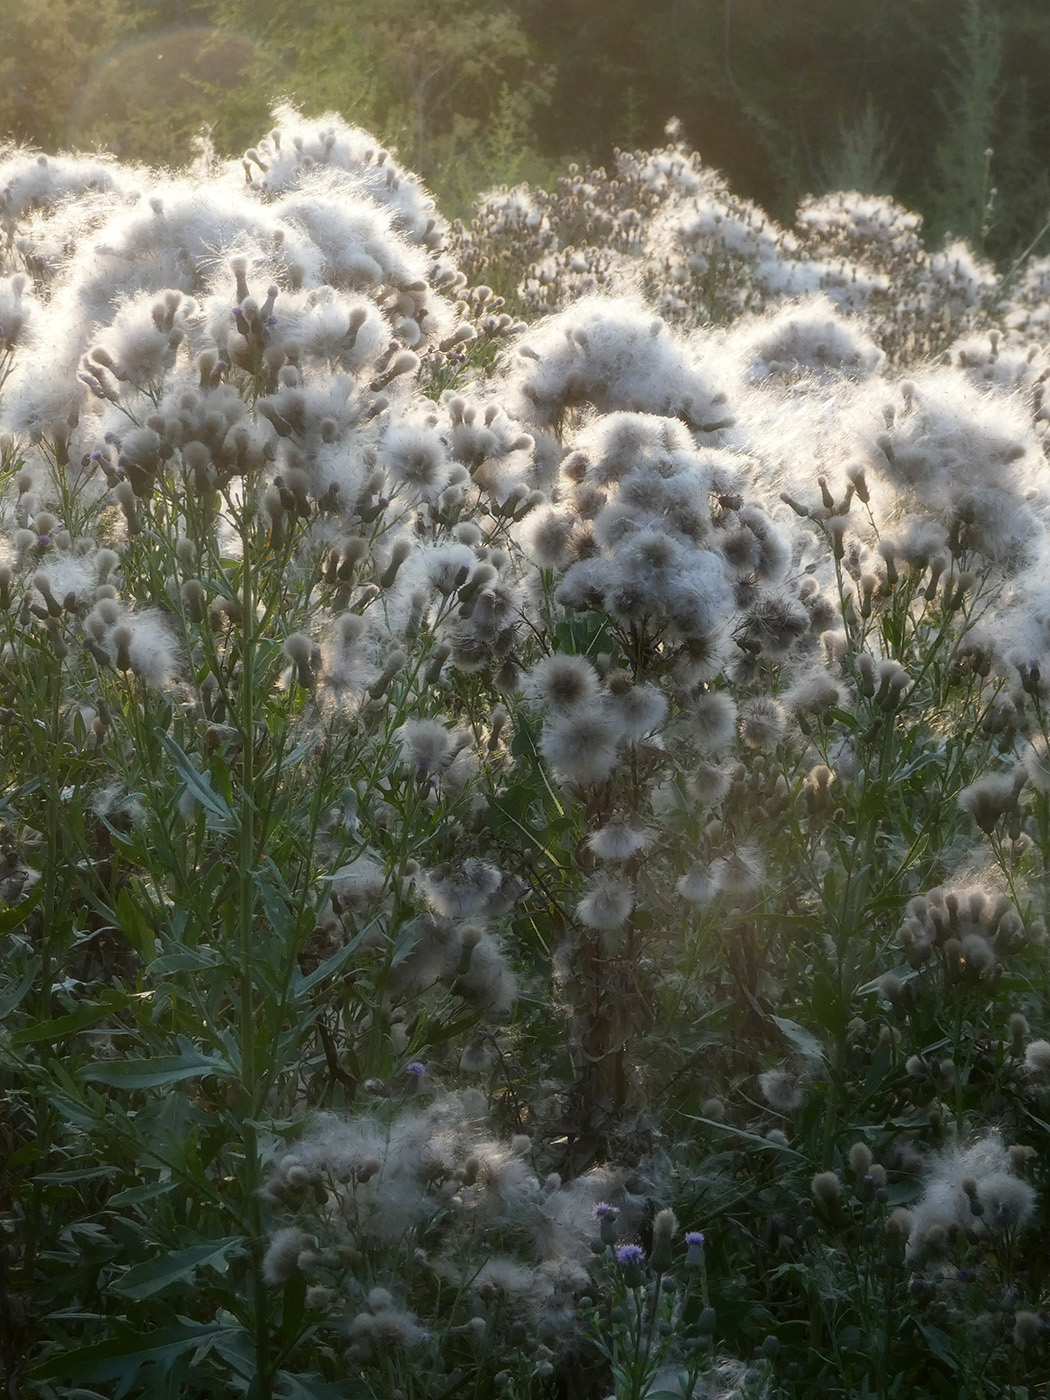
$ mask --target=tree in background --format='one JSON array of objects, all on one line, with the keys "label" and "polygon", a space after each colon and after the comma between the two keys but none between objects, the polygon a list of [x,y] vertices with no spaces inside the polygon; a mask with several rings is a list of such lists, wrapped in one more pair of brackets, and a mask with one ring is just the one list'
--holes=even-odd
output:
[{"label": "tree in background", "polygon": [[398,148],[400,157],[464,211],[480,185],[516,176],[516,165],[534,142],[531,114],[544,99],[547,77],[518,14],[520,7],[492,0],[432,0],[425,8],[412,0],[315,0],[291,12],[287,7],[247,0],[211,0],[208,10],[218,30],[252,39],[256,55],[248,84],[212,90],[217,144],[230,150],[246,143],[250,130],[258,130],[260,113],[278,96],[292,100],[310,116],[334,109]]},{"label": "tree in background", "polygon": [[[707,162],[723,170],[736,189],[787,220],[804,193],[845,182],[891,194],[925,214],[933,234],[966,234],[1000,259],[1019,250],[1042,225],[1050,202],[1050,21],[1044,0],[728,0],[487,0],[302,0],[295,8],[266,0],[59,0],[0,0],[0,133],[47,147],[109,145],[128,159],[185,160],[195,131],[207,125],[218,150],[233,155],[255,138],[276,99],[289,98],[313,116],[334,109],[377,134],[430,183],[449,212],[463,212],[478,189],[494,183],[543,178],[570,158],[608,164],[614,147],[653,146],[673,114]],[[988,218],[987,194],[998,191]]]},{"label": "tree in background", "polygon": [[0,0],[0,135],[54,149],[67,142],[70,116],[98,58],[121,30],[123,22],[116,0],[35,0],[31,6],[16,0]]},{"label": "tree in background", "polygon": [[[1043,222],[1050,199],[1046,171],[1050,146],[1050,20],[1044,0],[998,0],[968,9],[954,0],[781,0],[651,0],[644,8],[626,0],[532,0],[522,6],[528,31],[557,64],[551,101],[537,125],[545,151],[567,141],[602,159],[612,144],[652,146],[671,112],[682,119],[684,133],[707,161],[730,175],[734,188],[788,219],[801,195],[847,175],[865,179],[931,218],[936,232],[980,232],[980,220],[961,223],[962,184],[985,178],[985,151],[991,146],[990,183],[999,191],[986,245],[998,257],[1026,243]],[[982,36],[996,31],[1001,52],[997,78],[988,68],[995,51],[979,52]]]}]

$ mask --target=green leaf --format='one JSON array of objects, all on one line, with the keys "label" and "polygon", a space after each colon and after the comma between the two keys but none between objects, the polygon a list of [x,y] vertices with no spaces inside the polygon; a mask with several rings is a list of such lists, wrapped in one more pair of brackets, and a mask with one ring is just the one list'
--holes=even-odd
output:
[{"label": "green leaf", "polygon": [[300,998],[333,975],[354,956],[364,938],[375,926],[377,921],[372,920],[350,940],[305,977],[301,973],[297,967],[292,968],[291,991],[296,998]]},{"label": "green leaf", "polygon": [[[33,1179],[35,1183],[64,1184],[104,1178],[112,1179],[113,1171],[111,1165],[103,1164],[98,1166],[60,1171],[35,1173]],[[13,1159],[18,1154],[14,1154],[6,1160],[12,1165],[21,1165]]]},{"label": "green leaf", "polygon": [[397,932],[389,964],[390,968],[396,968],[412,953],[419,941],[419,921],[415,919],[402,923]]},{"label": "green leaf", "polygon": [[347,1389],[345,1382],[326,1382],[318,1378],[292,1374],[283,1370],[277,1374],[275,1394],[282,1400],[345,1400]]},{"label": "green leaf", "polygon": [[825,1048],[813,1034],[792,1020],[772,1015],[771,1019],[782,1033],[805,1058],[810,1059],[822,1060],[825,1056]]},{"label": "green leaf", "polygon": [[786,1144],[743,1129],[737,1128],[720,1121],[693,1114],[682,1114],[682,1117],[690,1121],[703,1124],[729,1134],[736,1138],[762,1148],[801,1159],[804,1154]]},{"label": "green leaf", "polygon": [[212,788],[209,774],[199,772],[179,745],[168,735],[158,728],[154,733],[168,755],[187,788],[202,806],[207,814],[206,823],[210,829],[226,832],[232,831],[235,825],[233,813],[228,803]]},{"label": "green leaf", "polygon": [[258,872],[255,883],[267,920],[281,944],[291,940],[294,930],[295,914],[291,904],[291,897],[271,862],[267,862],[267,867]]},{"label": "green leaf", "polygon": [[816,1023],[826,1028],[831,1037],[843,1035],[848,1019],[848,1007],[844,1006],[839,992],[835,984],[825,972],[819,970],[813,978],[809,998],[809,1004],[812,1015]]},{"label": "green leaf", "polygon": [[875,1094],[882,1084],[889,1069],[892,1057],[892,1050],[889,1044],[876,1046],[866,1076],[861,1098],[866,1099]]},{"label": "green leaf", "polygon": [[151,977],[160,977],[184,971],[200,971],[213,969],[221,964],[222,956],[220,952],[208,945],[203,945],[196,949],[185,949],[158,957],[152,961],[149,969]]},{"label": "green leaf", "polygon": [[144,1338],[139,1332],[129,1332],[125,1335],[48,1358],[31,1372],[35,1380],[74,1378],[79,1382],[118,1380],[130,1383],[143,1365],[170,1362],[189,1350],[218,1338],[225,1329],[218,1323],[202,1324],[180,1319],[179,1324],[158,1330]]},{"label": "green leaf", "polygon": [[148,963],[152,961],[156,953],[156,939],[150,924],[132,895],[128,887],[124,885],[118,893],[115,911],[118,925],[136,952]]},{"label": "green leaf", "polygon": [[39,957],[33,957],[29,961],[18,982],[0,1000],[0,1021],[2,1021],[18,1007],[34,984],[41,967],[41,961]]},{"label": "green leaf", "polygon": [[946,1333],[932,1325],[923,1322],[915,1318],[915,1325],[926,1341],[931,1352],[947,1367],[950,1372],[957,1372],[959,1368],[959,1360],[952,1338]]},{"label": "green leaf", "polygon": [[82,1067],[76,1075],[82,1081],[90,1081],[126,1089],[155,1088],[194,1078],[200,1078],[210,1075],[227,1081],[236,1078],[233,1069],[223,1057],[205,1055],[180,1037],[183,1047],[181,1054],[144,1059],[134,1059],[92,1062]]},{"label": "green leaf", "polygon": [[138,1301],[150,1297],[177,1282],[191,1283],[196,1269],[207,1266],[222,1274],[228,1269],[228,1254],[245,1243],[239,1236],[204,1243],[169,1252],[131,1268],[118,1280],[110,1285],[110,1290],[130,1299]]},{"label": "green leaf", "polygon": [[17,904],[0,910],[0,933],[6,933],[20,926],[41,901],[44,891],[44,885],[42,881],[38,881],[27,896]]},{"label": "green leaf", "polygon": [[10,1038],[12,1046],[17,1047],[31,1044],[61,1040],[114,1013],[128,1007],[137,997],[111,990],[104,993],[99,1003],[84,1003],[68,1014],[43,1023],[38,1022],[13,1033]]},{"label": "green leaf", "polygon": [[[115,1209],[139,1204],[171,1193],[179,1183],[171,1178],[164,1180],[156,1181],[121,1191],[109,1196],[106,1203],[107,1209]],[[111,1168],[105,1168],[112,1175]]]}]

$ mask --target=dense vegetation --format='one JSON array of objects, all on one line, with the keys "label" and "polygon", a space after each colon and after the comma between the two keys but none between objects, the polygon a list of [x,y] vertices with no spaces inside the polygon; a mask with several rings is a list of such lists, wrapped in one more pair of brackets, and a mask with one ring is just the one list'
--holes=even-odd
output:
[{"label": "dense vegetation", "polygon": [[263,129],[274,94],[284,94],[312,116],[335,109],[381,136],[439,195],[446,213],[464,213],[474,192],[498,181],[548,177],[569,159],[608,163],[614,149],[654,145],[673,114],[705,160],[726,172],[735,189],[787,219],[803,194],[843,188],[892,195],[923,214],[936,240],[949,231],[1002,258],[1017,253],[1042,228],[1050,203],[1050,30],[1042,0],[680,0],[430,0],[314,0],[294,6],[259,0],[44,0],[28,6],[0,2],[0,133],[47,148],[106,146],[130,160],[183,163],[196,132],[208,125],[220,152],[236,155]]},{"label": "dense vegetation", "polygon": [[36,1400],[503,1396],[631,1400],[743,1397],[1032,1397],[1047,1375],[1050,1061],[1050,486],[1046,450],[1050,266],[1036,257],[1003,276],[961,242],[926,246],[918,217],[887,197],[808,197],[786,228],[737,193],[680,140],[486,196],[468,224],[448,224],[416,178],[365,131],[280,108],[242,159],[176,173],[91,157],[11,153],[0,166],[0,1354],[9,1394]]}]

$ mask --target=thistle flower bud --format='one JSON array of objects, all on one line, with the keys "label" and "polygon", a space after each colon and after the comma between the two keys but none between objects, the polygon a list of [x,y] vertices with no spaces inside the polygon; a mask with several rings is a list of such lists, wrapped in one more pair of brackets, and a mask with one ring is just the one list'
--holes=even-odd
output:
[{"label": "thistle flower bud", "polygon": [[390,588],[393,584],[401,566],[409,556],[412,550],[411,542],[405,538],[398,538],[392,548],[389,562],[379,577],[379,584],[384,589]]},{"label": "thistle flower bud", "polygon": [[421,362],[418,356],[410,350],[401,350],[391,359],[380,377],[376,382],[378,386],[384,386],[402,375],[414,373],[418,370]]},{"label": "thistle flower bud", "polygon": [[1025,777],[1023,769],[1019,764],[1009,771],[987,774],[961,791],[958,796],[958,805],[972,816],[982,831],[991,834],[1000,818],[1015,808]]},{"label": "thistle flower bud", "polygon": [[451,654],[451,647],[445,643],[439,643],[434,649],[430,663],[424,677],[424,682],[429,688],[437,685],[440,680],[443,667]]},{"label": "thistle flower bud", "polygon": [[295,665],[297,682],[305,689],[312,690],[316,681],[316,673],[320,665],[320,651],[306,634],[300,632],[290,633],[285,640],[283,648],[284,654]]},{"label": "thistle flower bud", "polygon": [[860,652],[856,659],[856,666],[858,682],[858,688],[862,696],[870,698],[874,695],[876,686],[876,664],[874,659],[868,652]]},{"label": "thistle flower bud", "polygon": [[99,550],[95,556],[96,577],[99,584],[104,584],[112,572],[119,566],[120,556],[113,550],[105,548]]},{"label": "thistle flower bud", "polygon": [[595,1219],[599,1222],[601,1243],[607,1246],[614,1245],[618,1236],[618,1220],[620,1212],[617,1208],[606,1202],[600,1202],[594,1207],[593,1214]]},{"label": "thistle flower bud", "polygon": [[202,622],[205,616],[206,608],[206,594],[203,585],[200,580],[191,578],[185,580],[181,586],[180,593],[184,609],[189,620],[196,623]]},{"label": "thistle flower bud", "polygon": [[869,504],[870,498],[865,470],[862,465],[854,465],[847,468],[847,476],[855,491],[858,500],[863,504]]},{"label": "thistle flower bud", "polygon": [[131,628],[125,623],[113,628],[110,637],[110,643],[115,650],[115,659],[114,663],[117,669],[124,672],[130,671],[132,667],[129,651],[133,636]]},{"label": "thistle flower bud", "polygon": [[391,652],[385,663],[381,674],[369,689],[368,694],[371,699],[378,700],[382,698],[394,678],[405,666],[407,659],[406,653],[398,647]]},{"label": "thistle flower bud", "polygon": [[1011,1165],[1015,1172],[1020,1172],[1026,1170],[1034,1163],[1038,1156],[1036,1149],[1030,1145],[1012,1144],[1007,1149]]},{"label": "thistle flower bud", "polygon": [[128,480],[121,480],[116,486],[113,493],[121,510],[125,517],[129,534],[134,535],[139,533],[141,528],[138,513],[136,494]]},{"label": "thistle flower bud", "polygon": [[664,1208],[655,1215],[653,1222],[653,1236],[654,1240],[670,1241],[678,1230],[677,1218],[671,1208]]}]

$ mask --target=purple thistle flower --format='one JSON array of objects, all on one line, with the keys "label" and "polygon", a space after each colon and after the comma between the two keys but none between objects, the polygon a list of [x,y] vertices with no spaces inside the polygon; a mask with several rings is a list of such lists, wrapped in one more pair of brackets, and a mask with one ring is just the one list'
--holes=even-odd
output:
[{"label": "purple thistle flower", "polygon": [[640,1267],[644,1263],[645,1257],[644,1251],[638,1244],[627,1244],[619,1248],[616,1253],[617,1261],[622,1268]]},{"label": "purple thistle flower", "polygon": [[414,1061],[406,1066],[406,1073],[420,1080],[426,1073],[426,1067],[422,1062]]},{"label": "purple thistle flower", "polygon": [[685,1234],[686,1252],[685,1266],[689,1270],[702,1270],[704,1266],[704,1247],[705,1235],[699,1231],[692,1231]]}]

